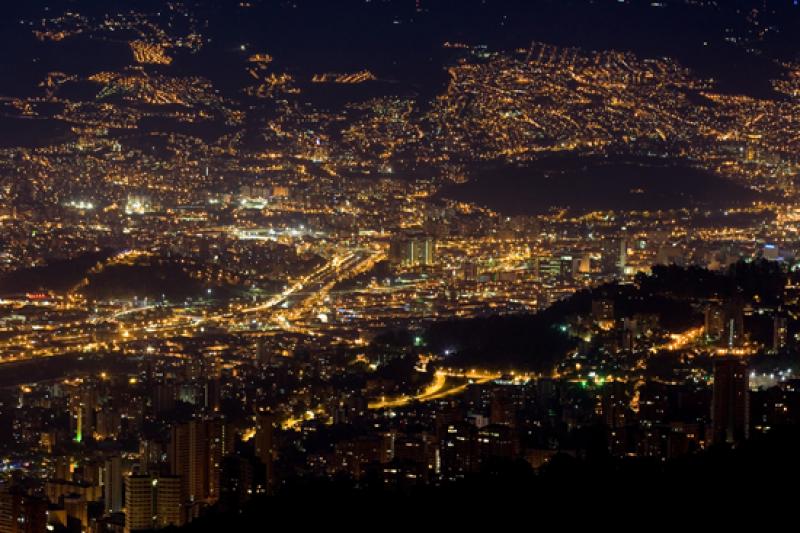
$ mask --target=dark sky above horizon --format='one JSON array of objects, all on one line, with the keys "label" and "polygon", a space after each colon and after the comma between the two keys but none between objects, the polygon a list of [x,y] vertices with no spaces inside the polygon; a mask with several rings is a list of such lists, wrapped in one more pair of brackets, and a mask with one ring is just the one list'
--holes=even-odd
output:
[{"label": "dark sky above horizon", "polygon": [[[380,74],[419,84],[441,81],[442,42],[456,41],[503,50],[529,46],[531,41],[593,49],[624,49],[649,57],[672,56],[704,77],[713,77],[732,91],[765,94],[775,61],[796,59],[799,51],[794,37],[800,29],[800,10],[793,0],[727,0],[723,2],[580,0],[281,0],[188,0],[180,3],[197,16],[200,31],[210,40],[198,62],[219,82],[234,74],[231,64],[243,43],[250,49],[268,49],[278,65],[295,70],[324,70],[370,68]],[[34,0],[5,6],[0,22],[0,92],[25,91],[49,69],[72,70],[118,67],[125,40],[112,38],[99,42],[38,43],[31,34],[40,21],[74,13],[97,19],[134,11],[160,14],[168,27],[178,29],[182,22],[168,7],[171,3],[152,0]]]}]

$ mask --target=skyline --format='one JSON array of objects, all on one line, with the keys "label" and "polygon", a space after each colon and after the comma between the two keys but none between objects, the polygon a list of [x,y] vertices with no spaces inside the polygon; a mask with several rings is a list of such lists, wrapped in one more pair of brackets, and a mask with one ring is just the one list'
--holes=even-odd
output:
[{"label": "skyline", "polygon": [[766,472],[779,477],[797,472],[800,348],[800,50],[793,38],[800,25],[800,7],[792,0],[534,1],[347,0],[343,1],[38,1],[10,5],[0,18],[0,507],[0,532],[216,530],[228,521],[245,530],[267,527],[259,513],[279,499],[335,495],[440,495],[495,492],[542,494],[556,483],[589,483],[591,475],[624,482],[729,481]]}]

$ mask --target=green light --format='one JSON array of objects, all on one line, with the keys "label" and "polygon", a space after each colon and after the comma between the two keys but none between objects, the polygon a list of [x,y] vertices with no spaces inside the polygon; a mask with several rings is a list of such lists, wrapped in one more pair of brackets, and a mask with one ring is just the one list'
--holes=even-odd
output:
[{"label": "green light", "polygon": [[414,339],[414,342],[415,346],[419,346],[421,345],[423,341],[422,337],[418,336],[417,335]]},{"label": "green light", "polygon": [[77,425],[76,434],[74,440],[77,444],[82,442],[82,421],[83,423],[82,416],[82,403],[78,410],[77,417]]}]

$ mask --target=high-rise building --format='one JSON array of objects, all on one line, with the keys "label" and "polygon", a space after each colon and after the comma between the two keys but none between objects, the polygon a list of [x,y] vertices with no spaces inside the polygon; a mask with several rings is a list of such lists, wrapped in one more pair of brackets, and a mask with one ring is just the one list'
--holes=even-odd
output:
[{"label": "high-rise building", "polygon": [[181,477],[183,499],[185,503],[204,502],[214,503],[219,497],[219,478],[222,458],[231,451],[233,444],[232,432],[226,423],[220,418],[204,420],[194,420],[185,424],[177,425],[172,428],[169,453],[170,469],[171,474]]},{"label": "high-rise building", "polygon": [[786,347],[788,338],[788,319],[783,316],[775,316],[773,320],[773,344],[772,348],[774,352],[778,352],[782,350]]},{"label": "high-rise building", "polygon": [[615,315],[614,304],[613,300],[607,299],[598,299],[592,301],[592,315],[594,320],[599,323],[604,322],[613,322]]},{"label": "high-rise building", "polygon": [[121,457],[114,457],[105,461],[102,472],[102,480],[104,495],[105,508],[107,513],[116,513],[121,511],[123,506],[123,482]]},{"label": "high-rise building", "polygon": [[220,494],[220,505],[225,509],[235,509],[251,499],[255,488],[253,467],[251,459],[236,455],[229,455],[223,459],[221,471]]},{"label": "high-rise building", "polygon": [[755,161],[759,159],[761,151],[762,135],[759,133],[753,133],[755,132],[746,134],[745,138],[746,146],[746,157],[747,161]]},{"label": "high-rise building", "polygon": [[780,258],[780,249],[777,245],[771,244],[765,244],[762,249],[762,254],[763,258],[772,261],[778,261]]},{"label": "high-rise building", "polygon": [[72,530],[81,531],[87,531],[89,524],[88,502],[84,497],[78,494],[70,494],[62,497],[61,504],[63,507],[66,520],[67,528]]},{"label": "high-rise building", "polygon": [[164,443],[151,439],[142,439],[139,443],[139,453],[141,468],[142,472],[148,472],[161,463],[168,448]]},{"label": "high-rise building", "polygon": [[725,321],[724,342],[728,348],[740,347],[745,342],[744,323],[744,307],[741,301],[737,300],[731,300],[725,303],[724,312]]},{"label": "high-rise building", "polygon": [[465,281],[477,281],[479,274],[479,268],[476,262],[466,262],[462,267],[462,276]]},{"label": "high-rise building", "polygon": [[147,531],[155,528],[155,521],[153,505],[154,496],[156,479],[144,475],[140,476],[129,476],[125,478],[125,533],[129,533],[135,531]]},{"label": "high-rise building", "polygon": [[125,478],[125,533],[156,530],[172,525],[179,526],[183,524],[183,518],[181,495],[181,481],[179,477],[175,476],[141,475],[132,475]]},{"label": "high-rise building", "polygon": [[203,386],[204,406],[208,411],[219,411],[221,404],[221,382],[219,377],[214,377],[207,379]]},{"label": "high-rise building", "polygon": [[389,258],[392,264],[406,267],[423,266],[429,266],[434,264],[435,260],[435,243],[434,239],[428,236],[403,236],[393,240],[390,245]]},{"label": "high-rise building", "polygon": [[636,349],[636,343],[639,332],[639,321],[635,318],[623,318],[622,347],[625,350],[631,351]]},{"label": "high-rise building", "polygon": [[255,453],[256,457],[261,461],[265,468],[266,482],[268,491],[274,484],[274,460],[275,456],[274,441],[274,432],[276,420],[275,416],[271,413],[265,413],[256,414]]},{"label": "high-rise building", "polygon": [[47,500],[30,496],[13,488],[1,488],[0,493],[0,533],[45,533],[47,524]]},{"label": "high-rise building", "polygon": [[477,430],[477,450],[480,460],[495,459],[499,458],[506,459],[512,459],[517,453],[517,444],[513,429],[507,425],[497,424],[491,424]]},{"label": "high-rise building", "polygon": [[573,276],[576,276],[580,274],[590,274],[592,270],[592,255],[584,253],[575,257],[574,256],[572,268]]},{"label": "high-rise building", "polygon": [[479,462],[477,436],[478,428],[466,422],[455,422],[444,427],[440,443],[441,469],[443,476],[447,479],[459,479],[470,473],[477,471],[479,467]]},{"label": "high-rise building", "polygon": [[206,421],[207,434],[208,438],[208,456],[209,460],[208,469],[208,498],[212,501],[217,501],[220,496],[221,479],[220,479],[223,459],[233,451],[234,441],[234,434],[230,426],[220,417]]},{"label": "high-rise building", "polygon": [[747,439],[749,427],[749,381],[746,361],[738,357],[717,357],[714,362],[714,378],[712,402],[712,442],[717,443],[736,443]]},{"label": "high-rise building", "polygon": [[177,387],[172,383],[157,383],[152,390],[152,405],[156,415],[174,409],[177,395]]},{"label": "high-rise building", "polygon": [[722,306],[716,303],[711,303],[706,306],[704,313],[704,318],[705,334],[708,339],[719,339],[723,336],[725,329],[725,314]]},{"label": "high-rise building", "polygon": [[744,311],[742,301],[734,300],[730,300],[722,304],[714,302],[708,304],[705,309],[704,316],[705,333],[707,338],[711,340],[716,340],[721,345],[730,348],[741,346],[745,342],[744,325]]},{"label": "high-rise building", "polygon": [[604,387],[602,392],[600,405],[603,419],[606,425],[611,428],[623,428],[628,422],[628,417],[630,402],[630,396],[624,383],[616,382],[610,382]]},{"label": "high-rise building", "polygon": [[608,239],[603,241],[601,253],[601,267],[604,274],[618,276],[624,275],[625,268],[627,264],[627,254],[628,248],[627,241],[623,238],[619,239]]},{"label": "high-rise building", "polygon": [[205,449],[204,443],[198,443],[202,436],[197,423],[193,421],[186,424],[172,426],[168,452],[171,475],[180,476],[182,490],[181,501],[192,501],[196,498],[203,499],[199,495],[201,491],[200,487],[204,485],[204,478],[200,478],[205,472],[198,464],[203,462],[199,455],[200,450]]},{"label": "high-rise building", "polygon": [[514,426],[516,422],[516,406],[512,397],[507,387],[496,387],[491,391],[490,408],[490,420],[491,424],[500,425]]},{"label": "high-rise building", "polygon": [[793,283],[790,279],[787,283],[783,291],[783,300],[784,306],[793,309],[797,309],[800,305],[800,283]]},{"label": "high-rise building", "polygon": [[533,274],[536,279],[542,281],[568,281],[573,279],[575,273],[574,266],[574,258],[570,255],[566,254],[556,256],[546,255],[538,256],[533,258]]}]

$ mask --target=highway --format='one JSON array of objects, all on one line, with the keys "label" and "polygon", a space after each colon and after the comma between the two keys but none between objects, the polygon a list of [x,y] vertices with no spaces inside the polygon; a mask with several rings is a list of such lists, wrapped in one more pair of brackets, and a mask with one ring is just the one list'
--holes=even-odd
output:
[{"label": "highway", "polygon": [[433,382],[423,390],[415,395],[404,395],[392,398],[382,398],[367,405],[371,409],[383,409],[403,407],[414,402],[422,402],[431,401],[461,394],[470,384],[481,384],[499,378],[501,374],[483,374],[467,377],[470,374],[452,373],[440,370],[435,373]]},{"label": "highway", "polygon": [[[216,324],[230,331],[246,329],[254,316],[259,316],[272,327],[310,335],[316,334],[310,327],[292,323],[310,315],[316,306],[321,304],[336,284],[367,271],[386,256],[384,250],[371,248],[345,251],[330,258],[327,262],[266,301],[255,305],[234,304],[197,316],[189,315],[186,309],[177,306],[171,307],[147,306],[113,311],[94,317],[91,325],[81,321],[53,325],[46,328],[29,327],[0,341],[0,364],[111,348],[135,341],[142,341],[179,335],[193,335],[201,332],[204,326]],[[153,318],[145,315],[158,308],[171,310],[172,316]],[[108,263],[129,261],[135,252],[127,252],[112,258]],[[102,269],[105,265],[96,267]]]}]

